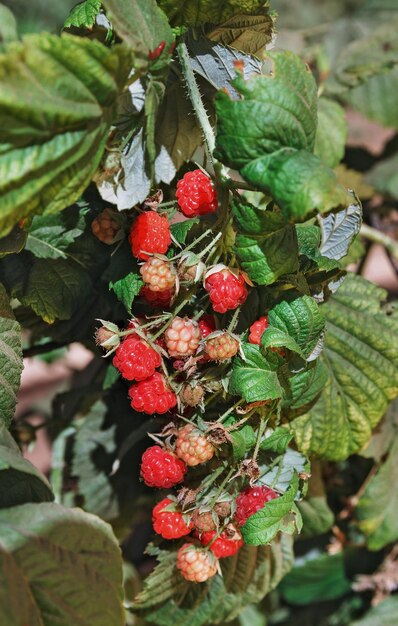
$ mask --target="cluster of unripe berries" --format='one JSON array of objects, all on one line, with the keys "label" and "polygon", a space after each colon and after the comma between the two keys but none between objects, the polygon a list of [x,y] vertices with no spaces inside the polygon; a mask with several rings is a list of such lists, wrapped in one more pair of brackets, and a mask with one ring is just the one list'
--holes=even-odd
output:
[{"label": "cluster of unripe berries", "polygon": [[[192,503],[186,506],[181,505],[173,495],[166,496],[154,507],[152,515],[153,526],[156,533],[168,540],[178,539],[190,535],[190,539],[180,547],[177,553],[177,567],[186,580],[194,582],[203,582],[216,574],[218,570],[218,559],[233,556],[243,545],[242,535],[239,529],[244,525],[248,518],[264,507],[266,503],[278,496],[273,490],[265,486],[246,487],[234,500],[231,496],[219,501],[210,508]],[[167,449],[158,445],[148,448],[142,457],[141,476],[148,486],[168,489],[182,482],[189,467],[208,461],[214,455],[214,449],[201,432],[189,423],[178,431],[174,449]]]}]

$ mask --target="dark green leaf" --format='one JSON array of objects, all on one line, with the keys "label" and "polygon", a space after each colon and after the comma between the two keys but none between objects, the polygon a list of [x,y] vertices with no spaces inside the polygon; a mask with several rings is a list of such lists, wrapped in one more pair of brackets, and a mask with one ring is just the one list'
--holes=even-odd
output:
[{"label": "dark green leaf", "polygon": [[287,602],[295,605],[304,606],[314,602],[325,601],[339,598],[350,592],[351,588],[350,581],[347,579],[344,568],[343,553],[333,555],[321,555],[315,558],[308,558],[303,565],[295,566],[282,582],[280,588],[281,593],[283,597]]},{"label": "dark green leaf", "polygon": [[255,445],[256,439],[256,435],[254,429],[249,425],[245,425],[238,430],[232,431],[230,434],[232,439],[233,455],[235,460],[243,459],[246,453]]},{"label": "dark green leaf", "polygon": [[278,454],[285,452],[293,436],[287,428],[283,427],[278,427],[262,442],[261,447],[262,450],[269,450]]},{"label": "dark green leaf", "polygon": [[299,449],[335,460],[344,459],[351,454],[358,452],[370,437],[372,429],[379,421],[387,408],[388,402],[398,395],[398,317],[395,309],[388,315],[381,307],[381,302],[386,296],[385,292],[360,277],[349,274],[335,295],[322,307],[327,323],[324,354],[321,358],[328,370],[329,379],[318,401],[309,412],[293,421],[291,425]]},{"label": "dark green leaf", "polygon": [[170,230],[173,237],[178,243],[182,245],[185,244],[187,236],[192,228],[201,221],[197,218],[193,218],[195,219],[190,219],[179,222],[171,225]]},{"label": "dark green leaf", "polygon": [[277,357],[272,358],[272,355],[266,358],[261,353],[259,348],[251,344],[241,344],[245,359],[237,358],[234,361],[232,373],[229,385],[229,392],[233,395],[241,395],[248,403],[265,400],[281,398],[282,390],[277,375],[277,371],[279,364]]},{"label": "dark green leaf", "polygon": [[8,426],[13,416],[17,399],[17,392],[19,388],[23,366],[21,338],[21,327],[15,320],[4,286],[0,283],[0,424],[3,423]]},{"label": "dark green leaf", "polygon": [[64,28],[74,27],[79,28],[84,27],[90,29],[93,27],[96,22],[96,17],[101,9],[101,0],[84,0],[73,8],[64,24]]},{"label": "dark green leaf", "polygon": [[27,504],[0,511],[0,533],[1,537],[0,556],[1,585],[0,590],[0,623],[6,625],[28,624],[34,626],[71,626],[71,623],[92,626],[125,626],[125,619],[123,607],[122,570],[120,550],[109,526],[97,518],[78,509],[68,509],[56,504]]},{"label": "dark green leaf", "polygon": [[242,533],[245,543],[251,545],[263,545],[272,541],[280,530],[286,530],[286,526],[283,519],[292,511],[298,488],[298,479],[297,474],[293,479],[289,488],[285,494],[266,503],[264,507],[248,519],[242,528]]},{"label": "dark green leaf", "polygon": [[386,194],[398,200],[398,154],[394,154],[376,164],[368,173],[367,180],[370,184],[374,186],[376,190],[384,194]]},{"label": "dark green leaf", "polygon": [[314,224],[309,225],[305,224],[298,224],[296,227],[300,255],[304,255],[309,259],[315,262],[319,270],[329,271],[334,269],[340,267],[340,263],[336,261],[323,256],[320,251],[320,242],[321,232],[319,227]]},{"label": "dark green leaf", "polygon": [[130,53],[122,46],[118,45],[110,49],[95,41],[69,35],[58,37],[45,33],[40,35],[28,35],[23,41],[10,45],[0,57],[0,121],[2,128],[2,143],[0,147],[0,167],[3,173],[0,183],[0,199],[2,210],[0,234],[6,235],[19,219],[37,213],[56,213],[77,200],[90,181],[100,161],[115,112],[116,99],[126,80],[131,66]]},{"label": "dark green leaf", "polygon": [[327,368],[321,360],[317,360],[301,371],[289,377],[282,402],[282,407],[288,410],[290,419],[292,416],[291,410],[298,411],[299,414],[308,410],[308,405],[314,402],[323,390],[328,380],[329,375]]},{"label": "dark green leaf", "polygon": [[56,259],[57,258],[67,258],[67,248],[76,238],[82,234],[83,228],[71,228],[63,222],[64,213],[56,215],[42,216],[34,216],[28,235],[26,245],[26,249],[32,252],[36,257]]},{"label": "dark green leaf", "polygon": [[144,283],[142,280],[140,275],[134,273],[130,273],[122,279],[114,283],[110,283],[110,287],[115,293],[117,297],[123,304],[128,312],[131,313],[132,304],[135,298],[139,293]]},{"label": "dark green leaf", "polygon": [[328,166],[332,168],[336,167],[340,162],[344,155],[347,136],[347,124],[344,109],[336,102],[327,98],[321,97],[318,103],[318,124],[314,150],[316,155]]},{"label": "dark green leaf", "polygon": [[23,229],[16,225],[9,234],[4,237],[0,238],[0,257],[4,256],[9,254],[18,253],[24,248],[26,242],[27,236],[27,232]]},{"label": "dark green leaf", "polygon": [[247,54],[261,56],[267,46],[272,40],[274,29],[274,16],[270,15],[268,6],[264,6],[253,15],[236,14],[216,26],[212,25],[206,32],[206,37],[225,46],[229,46],[237,49]]},{"label": "dark green leaf", "polygon": [[248,14],[255,13],[263,7],[268,5],[267,0],[247,0],[243,3],[239,0],[224,0],[216,3],[212,0],[159,0],[159,5],[165,12],[173,25],[178,26],[182,25],[193,26],[206,23],[219,24],[231,17],[237,14]]}]

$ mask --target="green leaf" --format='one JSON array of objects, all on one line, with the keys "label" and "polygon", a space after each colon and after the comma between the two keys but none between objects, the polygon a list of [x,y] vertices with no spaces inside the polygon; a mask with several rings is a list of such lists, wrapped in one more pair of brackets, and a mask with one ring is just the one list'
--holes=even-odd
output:
[{"label": "green leaf", "polygon": [[31,307],[36,314],[49,324],[53,324],[55,320],[68,320],[87,298],[87,294],[92,291],[92,283],[89,274],[77,264],[63,259],[38,259],[33,265],[24,285],[21,290],[17,288],[15,295],[23,305]]},{"label": "green leaf", "polygon": [[249,545],[263,545],[271,542],[278,533],[285,528],[284,519],[292,510],[297,493],[298,487],[298,478],[296,474],[289,488],[284,495],[277,498],[266,503],[264,507],[248,519],[242,528],[242,535],[245,543]]},{"label": "green leaf", "polygon": [[175,26],[194,26],[206,23],[221,24],[230,17],[239,14],[249,14],[256,13],[258,10],[268,6],[267,0],[243,0],[223,0],[216,3],[211,0],[159,0],[159,5],[166,13],[171,23]]},{"label": "green leaf", "polygon": [[17,24],[14,16],[10,9],[2,4],[0,6],[0,51],[4,49],[4,46],[13,41],[18,40]]},{"label": "green leaf", "polygon": [[324,354],[321,358],[329,373],[329,379],[318,401],[309,412],[293,421],[291,427],[299,449],[306,453],[310,452],[334,460],[344,459],[360,450],[370,437],[372,429],[382,417],[390,400],[398,395],[398,318],[396,308],[389,314],[381,309],[381,302],[386,296],[385,292],[360,277],[349,274],[339,289],[322,308],[327,321]]},{"label": "green leaf", "polygon": [[11,507],[29,502],[41,502],[50,501],[54,499],[53,493],[49,484],[45,477],[28,461],[23,457],[18,446],[12,437],[8,432],[4,423],[0,422],[0,508]]},{"label": "green leaf", "polygon": [[122,46],[118,45],[110,49],[95,41],[69,35],[58,37],[46,33],[26,36],[23,41],[10,44],[6,53],[0,55],[0,121],[3,129],[0,147],[0,168],[4,172],[0,184],[0,200],[2,208],[0,235],[6,235],[19,219],[37,213],[56,213],[77,200],[90,181],[100,161],[114,116],[116,100],[127,78],[131,65],[130,53]]},{"label": "green leaf", "polygon": [[291,222],[302,222],[316,212],[326,214],[332,210],[348,206],[351,201],[351,196],[337,181],[336,173],[324,165],[318,157],[304,150],[297,150],[289,148],[284,148],[273,154],[265,157],[261,157],[242,168],[241,174],[248,182],[272,196],[280,207],[284,216]]},{"label": "green leaf", "polygon": [[312,362],[304,369],[289,377],[287,383],[288,387],[284,391],[284,395],[282,401],[282,408],[287,409],[287,414],[290,419],[293,417],[292,410],[296,411],[300,414],[308,410],[309,406],[320,394],[323,390],[328,380],[329,374],[327,368],[322,361],[318,359],[314,362]]},{"label": "green leaf", "polygon": [[285,452],[292,438],[292,435],[288,429],[284,427],[277,427],[261,444],[260,448],[263,450],[269,450],[278,454]]},{"label": "green leaf", "polygon": [[0,238],[0,258],[9,254],[18,253],[24,248],[26,242],[27,236],[27,232],[19,227],[17,224],[10,232],[7,236]]},{"label": "green leaf", "polygon": [[171,225],[170,230],[173,237],[178,243],[182,245],[185,244],[188,235],[191,229],[196,225],[200,223],[200,221],[197,217],[193,219],[189,219]]},{"label": "green leaf", "polygon": [[160,563],[144,582],[144,589],[138,597],[133,608],[139,615],[143,615],[150,623],[161,626],[204,626],[208,624],[223,624],[232,620],[239,615],[243,607],[258,602],[277,585],[292,565],[292,544],[290,536],[282,535],[280,539],[267,546],[255,547],[244,545],[237,554],[227,559],[221,559],[220,564],[223,576],[217,575],[207,582],[200,585],[193,585],[183,581],[175,566],[176,552],[162,552],[158,558]]},{"label": "green leaf", "polygon": [[26,242],[26,249],[30,251],[38,258],[49,258],[53,259],[60,258],[67,258],[67,249],[72,242],[83,233],[83,228],[69,228],[69,225],[64,222],[64,213],[56,215],[44,216],[37,216],[33,218]]},{"label": "green leaf", "polygon": [[1,537],[0,556],[1,585],[0,589],[0,624],[25,624],[49,626],[71,626],[71,622],[93,626],[124,626],[125,620],[123,607],[122,570],[120,551],[110,527],[99,519],[78,509],[68,509],[56,504],[27,504],[0,511],[0,533]]},{"label": "green leaf", "polygon": [[367,484],[365,491],[361,497],[357,506],[356,513],[360,529],[366,536],[366,542],[369,550],[380,550],[388,544],[393,543],[398,539],[398,522],[396,514],[398,499],[396,488],[398,477],[398,436],[396,435],[386,461],[382,463],[378,471]]},{"label": "green leaf", "polygon": [[313,602],[332,600],[343,596],[350,592],[351,588],[351,584],[346,576],[344,566],[343,553],[333,555],[321,555],[314,558],[308,558],[303,565],[297,565],[288,574],[282,582],[279,589],[285,601],[293,605],[304,606],[311,604]]},{"label": "green leaf", "polygon": [[240,262],[241,267],[246,271],[251,280],[261,285],[271,284],[283,275],[293,273],[298,270],[297,245],[297,238],[295,228],[286,222],[285,218],[278,212],[259,209],[242,200],[238,202],[234,200],[232,204],[235,218],[239,228],[235,239],[235,250]]},{"label": "green leaf", "polygon": [[398,200],[398,154],[396,153],[378,163],[368,172],[367,178],[367,182],[374,186],[376,190],[384,194],[386,194]]},{"label": "green leaf", "polygon": [[340,263],[332,259],[322,256],[320,249],[321,230],[316,224],[297,224],[296,227],[299,249],[299,254],[305,256],[316,263],[318,269],[326,271],[329,271],[340,267]]},{"label": "green leaf", "polygon": [[344,155],[348,129],[345,114],[345,110],[336,102],[327,98],[321,97],[318,103],[318,124],[315,143],[315,153],[328,167],[333,168],[339,164]]},{"label": "green leaf", "polygon": [[21,338],[21,327],[15,320],[4,285],[0,284],[0,424],[9,425],[13,416],[17,399],[16,395],[19,388],[23,366]]},{"label": "green leaf", "polygon": [[359,232],[362,222],[362,208],[358,199],[354,199],[356,200],[346,208],[341,211],[329,215],[325,217],[318,216],[318,220],[321,230],[321,237],[320,254],[329,259],[340,260],[345,257],[353,240]]},{"label": "green leaf", "polygon": [[168,53],[174,41],[174,37],[166,16],[154,0],[103,0],[103,4],[108,11],[110,20],[121,38],[133,50],[135,57],[135,65],[143,69],[148,65],[150,52],[155,50],[163,41],[168,60]]},{"label": "green leaf", "polygon": [[383,419],[374,432],[368,444],[360,452],[361,456],[373,459],[377,463],[379,463],[387,453],[396,437],[398,432],[398,399],[395,399],[389,406]]},{"label": "green leaf", "polygon": [[398,596],[393,596],[388,598],[376,606],[372,607],[365,615],[364,617],[351,623],[351,626],[395,626],[398,607]]},{"label": "green leaf", "polygon": [[387,127],[392,127],[398,130],[398,109],[396,106],[396,95],[398,88],[398,68],[387,73],[375,76],[371,78],[365,83],[349,91],[343,96],[346,103],[354,108],[370,119],[375,121]]},{"label": "green leaf", "polygon": [[271,399],[281,398],[282,391],[277,374],[277,370],[279,365],[279,361],[277,357],[271,354],[267,358],[262,355],[258,347],[248,343],[243,343],[242,350],[245,358],[235,358],[229,385],[229,392],[233,395],[239,395],[243,397],[247,403]]},{"label": "green leaf", "polygon": [[110,287],[115,293],[117,297],[124,305],[128,313],[131,313],[132,305],[135,298],[139,294],[144,283],[141,278],[141,276],[135,273],[131,273],[114,283],[110,282]]},{"label": "green leaf", "polygon": [[79,493],[84,497],[84,508],[89,512],[94,513],[107,521],[117,517],[119,510],[116,495],[110,483],[106,470],[98,466],[95,460],[101,452],[109,454],[114,452],[116,448],[115,435],[115,425],[104,430],[104,422],[107,408],[102,401],[97,401],[91,408],[76,431],[73,447],[72,460],[72,475],[78,479],[78,485]]},{"label": "green leaf", "polygon": [[[313,298],[309,296],[303,296],[290,302],[282,301],[269,311],[268,315],[269,327],[262,336],[262,342],[264,346],[276,345],[272,338],[271,332],[268,340],[268,330],[274,328],[280,331],[288,337],[292,338],[297,346],[296,351],[301,352],[305,358],[309,357],[318,343],[324,330],[325,324],[325,320],[322,312],[319,306]],[[286,343],[278,343],[278,345],[286,345],[290,349],[286,344],[290,342],[287,339]]]},{"label": "green leaf", "polygon": [[218,118],[217,129],[217,157],[231,167],[240,169],[265,156],[287,147],[312,152],[315,140],[317,115],[317,90],[315,81],[307,66],[293,53],[286,51],[268,53],[268,57],[273,64],[272,74],[256,76],[246,82],[240,75],[231,83],[243,98],[238,100],[232,100],[226,93],[221,92],[217,95],[216,104]]},{"label": "green leaf", "polygon": [[334,523],[334,515],[327,503],[325,496],[318,496],[314,497],[310,497],[298,503],[298,507],[303,520],[303,529],[301,535],[304,538],[314,537],[328,532]]},{"label": "green leaf", "polygon": [[84,0],[73,8],[64,24],[64,28],[74,27],[79,28],[84,27],[90,29],[95,25],[97,15],[101,9],[101,0]]},{"label": "green leaf", "polygon": [[[291,448],[287,448],[285,453],[281,456],[276,466],[270,462],[270,454],[267,450],[262,450],[259,455],[259,462],[261,475],[257,482],[262,485],[269,487],[283,493],[290,489],[290,485],[294,479],[295,475],[302,473],[309,473],[310,469],[310,465],[308,459],[301,453]],[[294,498],[301,497],[302,494],[296,490]]]},{"label": "green leaf", "polygon": [[241,429],[230,432],[232,440],[233,454],[235,460],[243,459],[246,453],[255,445],[256,439],[256,435],[254,429],[250,425],[246,424]]},{"label": "green leaf", "polygon": [[206,30],[206,37],[212,41],[237,49],[247,54],[261,56],[265,50],[267,45],[271,43],[274,32],[274,16],[269,14],[269,6],[264,6],[252,15],[237,14],[230,17],[223,22]]}]

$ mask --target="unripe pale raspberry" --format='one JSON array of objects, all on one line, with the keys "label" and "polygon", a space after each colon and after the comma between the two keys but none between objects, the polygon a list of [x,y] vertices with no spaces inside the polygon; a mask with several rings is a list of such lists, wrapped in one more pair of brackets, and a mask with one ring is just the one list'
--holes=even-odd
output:
[{"label": "unripe pale raspberry", "polygon": [[235,356],[239,350],[239,341],[233,338],[228,332],[224,333],[208,339],[205,344],[205,352],[208,356],[210,360],[219,361],[227,360]]},{"label": "unripe pale raspberry", "polygon": [[132,334],[126,337],[117,349],[113,360],[113,364],[119,371],[125,379],[130,381],[134,380],[139,381],[143,381],[153,375],[155,371],[161,364],[161,357],[159,353],[151,347],[148,343],[137,336]]},{"label": "unripe pale raspberry", "polygon": [[175,287],[176,277],[174,269],[168,261],[154,257],[150,257],[140,269],[140,273],[144,282],[145,282],[150,290],[156,292],[163,292],[167,290],[171,290]]},{"label": "unripe pale raspberry", "polygon": [[199,583],[204,582],[214,576],[217,572],[217,566],[218,562],[214,555],[209,551],[198,547],[190,543],[186,543],[177,551],[177,560],[176,565],[184,578],[189,581]]},{"label": "unripe pale raspberry", "polygon": [[261,343],[261,337],[264,332],[268,326],[268,317],[265,316],[261,317],[250,326],[249,342],[253,344],[260,345]]},{"label": "unripe pale raspberry", "polygon": [[150,304],[155,307],[160,308],[169,308],[175,292],[171,289],[167,289],[163,291],[153,291],[147,286],[143,286],[139,294]]},{"label": "unripe pale raspberry", "polygon": [[95,218],[91,224],[91,230],[95,237],[105,244],[110,245],[114,243],[116,239],[116,237],[120,230],[121,226],[114,218],[111,209],[106,208]]},{"label": "unripe pale raspberry", "polygon": [[166,216],[162,216],[154,211],[148,211],[139,215],[134,222],[130,231],[129,240],[132,250],[133,255],[137,258],[143,260],[147,260],[150,254],[165,254],[171,242],[170,227]]},{"label": "unripe pale raspberry", "polygon": [[192,407],[197,407],[202,400],[204,396],[204,390],[202,386],[198,384],[195,385],[190,383],[186,383],[182,388],[179,394],[180,399],[182,403],[186,405]]},{"label": "unripe pale raspberry", "polygon": [[191,424],[187,424],[177,432],[178,433],[175,445],[175,449],[177,456],[183,460],[187,465],[192,467],[208,461],[214,456],[215,448],[198,429]]},{"label": "unripe pale raspberry", "polygon": [[216,329],[216,324],[215,320],[213,316],[208,314],[204,314],[200,319],[198,323],[201,332],[202,338],[206,338],[209,334],[213,333]]},{"label": "unripe pale raspberry", "polygon": [[184,480],[184,476],[187,470],[186,464],[174,454],[159,446],[150,446],[144,453],[142,457],[141,472],[141,476],[147,486],[159,488],[163,489],[172,487],[180,483]]},{"label": "unripe pale raspberry", "polygon": [[156,533],[167,539],[178,539],[190,533],[193,527],[193,523],[186,524],[183,514],[178,509],[174,501],[166,497],[154,507],[152,517],[153,527]]},{"label": "unripe pale raspberry", "polygon": [[248,294],[244,279],[241,273],[238,277],[226,268],[208,275],[205,281],[205,288],[209,293],[210,298],[214,311],[220,313],[224,313],[228,310],[235,309],[244,303]]},{"label": "unripe pale raspberry", "polygon": [[151,415],[156,413],[161,414],[167,413],[171,409],[177,404],[177,398],[173,391],[169,388],[163,375],[156,371],[152,376],[131,386],[129,390],[129,395],[131,399],[131,404],[132,408],[139,412],[143,412]]},{"label": "unripe pale raspberry", "polygon": [[214,188],[211,179],[203,172],[199,169],[186,173],[182,179],[178,181],[176,195],[179,207],[184,215],[188,217],[192,217],[214,212],[217,210],[218,203],[216,190]]},{"label": "unripe pale raspberry", "polygon": [[96,345],[100,346],[103,348],[111,351],[116,348],[120,345],[120,340],[119,336],[115,331],[105,327],[106,326],[101,326],[96,332],[94,337]]},{"label": "unripe pale raspberry", "polygon": [[195,321],[185,318],[175,317],[165,333],[165,337],[166,345],[169,355],[173,357],[186,357],[194,354],[197,350],[201,337],[199,326]]},{"label": "unripe pale raspberry", "polygon": [[[223,558],[232,556],[243,546],[243,540],[240,532],[235,529],[232,533],[227,530],[222,532],[213,542],[210,547],[211,550],[217,558]],[[205,546],[211,542],[217,534],[215,530],[211,530],[203,533],[200,536],[200,542]]]},{"label": "unripe pale raspberry", "polygon": [[258,511],[263,508],[266,503],[273,499],[277,498],[278,496],[273,490],[265,486],[260,486],[256,487],[248,487],[236,498],[236,511],[235,516],[237,521],[240,526],[245,524],[246,520]]}]

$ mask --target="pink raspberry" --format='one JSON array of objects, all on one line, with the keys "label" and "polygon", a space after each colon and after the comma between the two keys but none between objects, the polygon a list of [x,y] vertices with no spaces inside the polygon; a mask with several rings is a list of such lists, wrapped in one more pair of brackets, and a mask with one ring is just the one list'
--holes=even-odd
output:
[{"label": "pink raspberry", "polygon": [[208,461],[214,456],[215,450],[214,446],[208,441],[201,431],[196,428],[191,424],[187,424],[177,432],[178,433],[175,445],[175,449],[177,456],[183,460],[187,465],[192,467]]},{"label": "pink raspberry", "polygon": [[174,289],[176,281],[176,274],[170,263],[162,259],[151,257],[144,264],[140,269],[140,273],[144,282],[147,284],[149,290],[156,292],[163,292]]},{"label": "pink raspberry", "polygon": [[177,405],[177,397],[167,384],[164,376],[156,371],[152,376],[131,386],[129,390],[129,395],[131,399],[131,407],[137,411],[151,415],[156,413],[161,414],[167,413],[171,409]]},{"label": "pink raspberry", "polygon": [[207,550],[197,547],[191,543],[186,543],[177,551],[177,560],[176,565],[181,574],[186,580],[197,583],[204,582],[215,575],[217,572],[218,561],[212,553]]},{"label": "pink raspberry", "polygon": [[201,337],[201,333],[198,324],[194,321],[186,317],[185,318],[175,317],[165,332],[165,340],[167,349],[170,356],[175,357],[186,357],[192,355],[197,351]]}]

